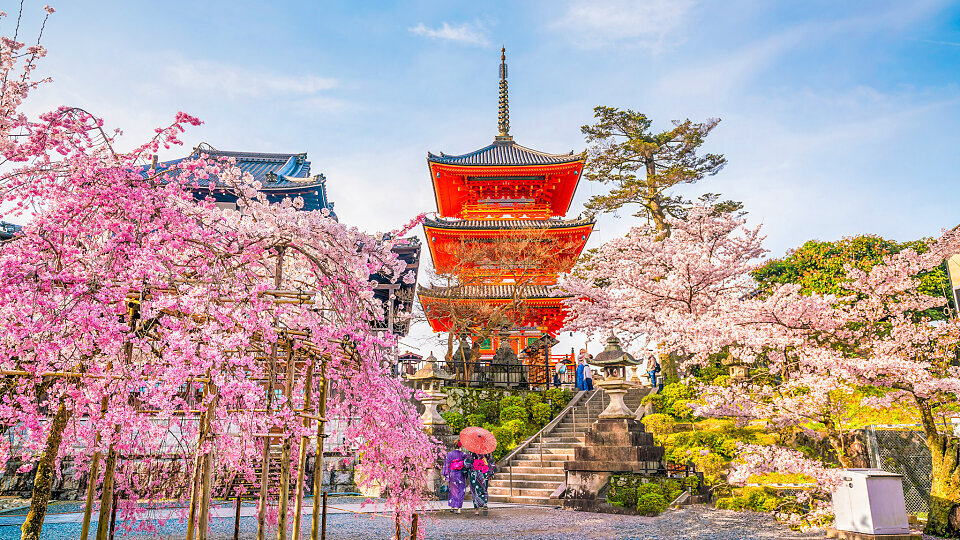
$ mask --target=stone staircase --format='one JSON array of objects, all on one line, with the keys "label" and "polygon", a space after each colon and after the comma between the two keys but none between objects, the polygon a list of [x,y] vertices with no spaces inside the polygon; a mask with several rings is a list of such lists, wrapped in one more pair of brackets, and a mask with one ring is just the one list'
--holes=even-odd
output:
[{"label": "stone staircase", "polygon": [[[500,468],[489,486],[489,500],[495,502],[552,505],[560,505],[558,489],[565,481],[564,463],[574,458],[574,448],[583,444],[583,436],[606,406],[608,399],[599,389],[585,394],[580,400],[556,426],[541,438],[536,435],[519,454],[515,455],[511,461]],[[642,399],[652,389],[638,387],[629,391],[625,397],[625,404],[632,410],[639,408]]]}]

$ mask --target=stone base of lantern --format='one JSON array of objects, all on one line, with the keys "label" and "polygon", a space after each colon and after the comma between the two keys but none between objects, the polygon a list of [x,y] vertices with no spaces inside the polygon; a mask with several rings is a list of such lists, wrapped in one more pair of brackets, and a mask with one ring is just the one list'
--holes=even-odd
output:
[{"label": "stone base of lantern", "polygon": [[563,500],[563,507],[584,511],[603,511],[606,489],[611,475],[617,473],[637,473],[661,476],[666,474],[663,464],[664,448],[655,445],[652,434],[645,432],[642,423],[632,418],[600,418],[585,435],[584,446],[575,448],[574,459],[565,464],[567,475],[567,487]]},{"label": "stone base of lantern", "polygon": [[624,403],[624,398],[627,393],[634,386],[621,378],[612,378],[599,381],[596,384],[609,395],[610,402],[603,412],[597,416],[602,419],[611,419],[622,418],[631,419],[635,417],[635,412],[630,410]]}]

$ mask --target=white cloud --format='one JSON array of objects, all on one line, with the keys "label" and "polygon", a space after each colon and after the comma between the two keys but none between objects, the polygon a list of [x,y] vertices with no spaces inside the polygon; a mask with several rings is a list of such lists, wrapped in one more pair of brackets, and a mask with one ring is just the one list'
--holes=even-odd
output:
[{"label": "white cloud", "polygon": [[439,27],[433,28],[426,27],[422,22],[408,30],[415,35],[436,39],[448,40],[465,44],[479,46],[483,47],[489,45],[486,26],[482,22],[475,21],[471,23],[463,23],[455,26],[444,21]]},{"label": "white cloud", "polygon": [[337,79],[312,75],[295,76],[264,71],[256,71],[235,66],[204,61],[181,60],[164,63],[162,83],[185,88],[189,88],[197,92],[212,92],[231,98],[259,98],[267,96],[297,96],[304,97],[315,96],[324,91],[334,88],[338,83]]},{"label": "white cloud", "polygon": [[563,31],[573,33],[573,39],[580,45],[592,47],[613,43],[638,45],[658,50],[666,45],[670,34],[681,25],[695,0],[611,0],[601,3],[585,0],[571,0],[564,15],[554,23],[554,27]]}]

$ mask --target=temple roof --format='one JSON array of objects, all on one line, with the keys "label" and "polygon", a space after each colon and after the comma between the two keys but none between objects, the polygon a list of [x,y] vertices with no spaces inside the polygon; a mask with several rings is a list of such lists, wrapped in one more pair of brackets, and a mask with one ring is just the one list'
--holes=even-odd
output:
[{"label": "temple roof", "polygon": [[[512,299],[515,291],[515,285],[470,285],[466,286],[438,287],[418,287],[418,294],[422,296],[438,298],[481,299]],[[525,287],[523,297],[532,299],[553,298],[568,298],[568,296],[555,294],[554,287],[545,285],[530,285]]]},{"label": "temple roof", "polygon": [[520,145],[511,140],[496,140],[490,145],[463,155],[448,155],[441,152],[438,156],[428,152],[428,162],[456,165],[495,166],[539,165],[559,164],[580,161],[585,157],[583,153],[576,154],[572,151],[566,154],[552,154],[531,149]]},{"label": "temple roof", "polygon": [[[273,201],[286,196],[304,198],[304,210],[316,210],[326,208],[332,212],[333,205],[329,202],[325,186],[326,180],[323,174],[311,175],[311,164],[307,159],[307,153],[274,153],[231,151],[218,150],[205,143],[199,145],[186,157],[155,164],[158,170],[172,168],[185,159],[195,159],[204,154],[213,161],[222,158],[234,158],[236,166],[262,184],[261,190]],[[230,187],[216,177],[206,179],[198,178],[193,180],[194,185],[204,193],[210,190],[226,189]],[[214,195],[217,200],[231,198]]]},{"label": "temple roof", "polygon": [[478,220],[446,219],[426,218],[423,223],[424,227],[429,227],[443,229],[475,229],[479,230],[490,229],[508,229],[515,230],[538,229],[560,229],[594,225],[596,221],[588,219],[563,220],[557,219],[527,220],[515,220],[511,219],[499,220]]}]

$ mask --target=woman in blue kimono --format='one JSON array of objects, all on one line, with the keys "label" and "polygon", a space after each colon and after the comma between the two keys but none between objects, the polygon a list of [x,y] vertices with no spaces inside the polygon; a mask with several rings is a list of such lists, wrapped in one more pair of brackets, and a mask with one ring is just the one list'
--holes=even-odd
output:
[{"label": "woman in blue kimono", "polygon": [[443,477],[447,480],[449,487],[449,496],[448,505],[455,510],[456,513],[460,513],[463,503],[465,494],[467,466],[464,461],[471,455],[461,450],[461,443],[457,440],[456,448],[447,454],[445,460],[441,473]]},{"label": "woman in blue kimono", "polygon": [[584,384],[583,371],[585,363],[584,357],[582,355],[578,361],[575,374],[576,380],[576,388],[579,392],[579,390],[584,390]]},{"label": "woman in blue kimono", "polygon": [[482,508],[483,515],[487,515],[488,491],[487,492],[488,481],[496,471],[496,466],[490,454],[480,455],[471,452],[464,462],[469,471],[469,481],[476,515],[479,515]]}]

